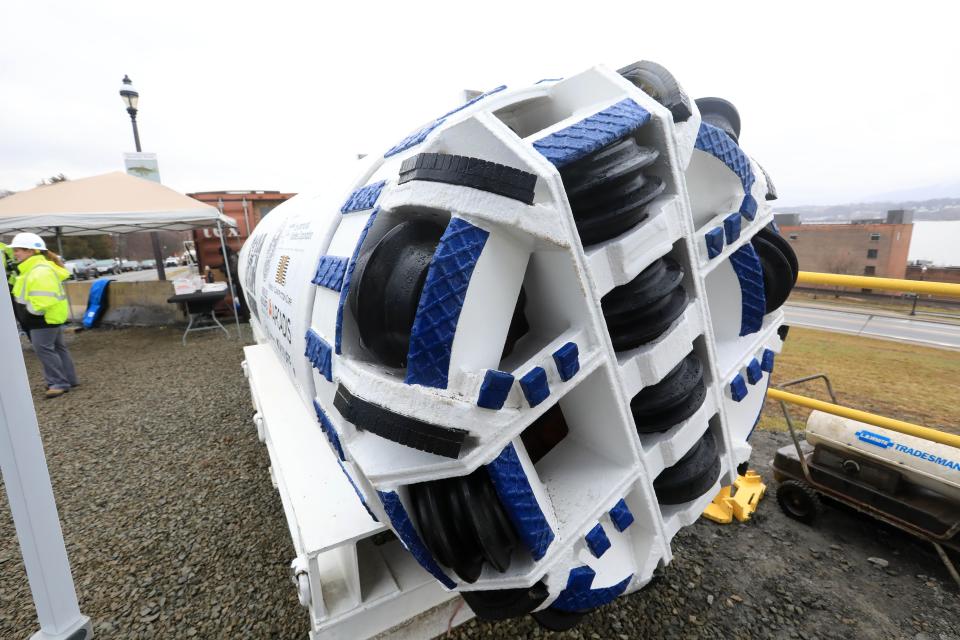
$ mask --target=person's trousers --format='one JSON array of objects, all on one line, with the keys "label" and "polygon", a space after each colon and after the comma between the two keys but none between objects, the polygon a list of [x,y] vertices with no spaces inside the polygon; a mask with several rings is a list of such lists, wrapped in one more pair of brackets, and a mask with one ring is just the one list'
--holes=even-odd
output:
[{"label": "person's trousers", "polygon": [[45,380],[48,387],[53,388],[67,389],[78,384],[74,364],[64,342],[62,326],[57,326],[30,330],[29,334],[31,343],[41,363]]}]

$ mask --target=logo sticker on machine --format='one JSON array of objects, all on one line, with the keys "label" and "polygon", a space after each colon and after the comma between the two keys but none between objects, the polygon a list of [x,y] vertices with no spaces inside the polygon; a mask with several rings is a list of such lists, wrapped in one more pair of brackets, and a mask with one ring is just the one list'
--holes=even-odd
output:
[{"label": "logo sticker on machine", "polygon": [[855,433],[856,437],[863,442],[885,449],[892,448],[896,452],[901,453],[933,463],[949,469],[960,470],[960,462],[946,458],[939,455],[898,443],[887,437],[876,433],[865,430],[860,430]]},{"label": "logo sticker on machine", "polygon": [[865,430],[861,430],[855,434],[858,439],[866,443],[886,449],[894,445],[894,442],[888,437]]},{"label": "logo sticker on machine", "polygon": [[286,286],[286,277],[290,262],[290,255],[282,255],[278,263],[275,276],[275,282],[282,286]]}]

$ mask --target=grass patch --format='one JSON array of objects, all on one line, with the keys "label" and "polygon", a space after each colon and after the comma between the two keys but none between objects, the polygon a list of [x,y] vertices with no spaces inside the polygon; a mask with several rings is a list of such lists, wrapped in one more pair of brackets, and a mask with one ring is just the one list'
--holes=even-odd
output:
[{"label": "grass patch", "polygon": [[[920,425],[953,433],[960,433],[960,351],[938,349],[891,341],[792,327],[781,354],[777,357],[773,377],[773,385],[817,373],[825,373],[830,377],[839,404]],[[759,428],[782,431],[787,429],[779,403],[766,400]],[[831,400],[822,381],[814,381],[789,388],[793,392],[827,401]],[[803,425],[811,410],[801,407],[789,406],[796,425]]]}]

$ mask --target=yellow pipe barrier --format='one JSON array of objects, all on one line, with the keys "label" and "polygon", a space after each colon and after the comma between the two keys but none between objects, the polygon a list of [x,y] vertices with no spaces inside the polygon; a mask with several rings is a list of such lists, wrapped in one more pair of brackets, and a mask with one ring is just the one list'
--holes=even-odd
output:
[{"label": "yellow pipe barrier", "polygon": [[894,419],[826,402],[773,388],[769,388],[766,394],[769,398],[818,410],[835,415],[851,419],[905,434],[954,447],[960,448],[960,435],[949,434],[933,429]]},{"label": "yellow pipe barrier", "polygon": [[811,284],[857,288],[880,289],[915,293],[920,294],[931,294],[960,297],[960,284],[886,278],[800,271],[798,275],[797,284]]}]

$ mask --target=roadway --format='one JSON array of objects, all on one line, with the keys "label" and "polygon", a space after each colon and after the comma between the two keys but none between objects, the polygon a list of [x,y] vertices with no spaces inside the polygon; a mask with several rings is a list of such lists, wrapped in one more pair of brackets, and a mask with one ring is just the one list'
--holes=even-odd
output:
[{"label": "roadway", "polygon": [[790,305],[784,306],[786,324],[792,325],[877,338],[903,341],[936,347],[960,350],[960,324],[951,324],[927,320],[910,319],[884,314],[878,314],[848,310],[837,310],[811,306]]}]

